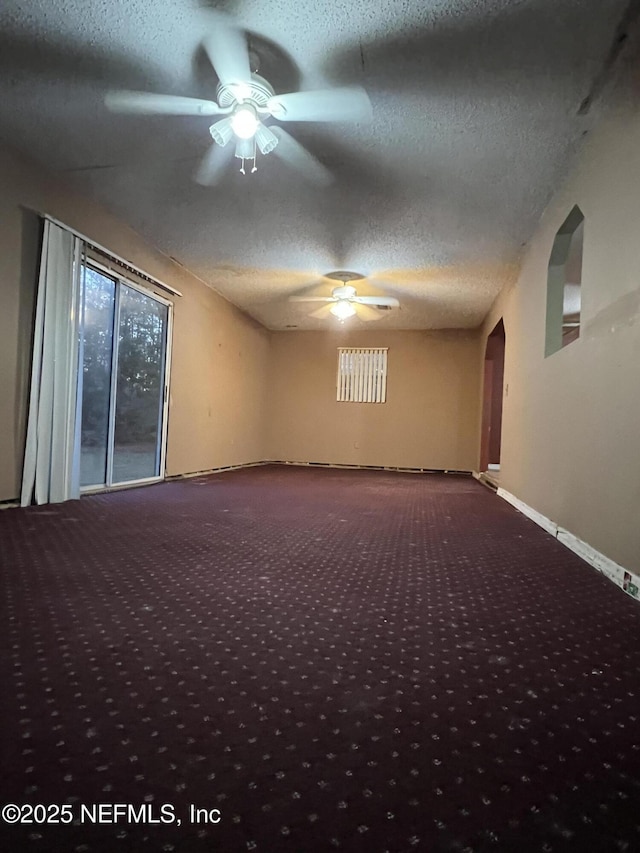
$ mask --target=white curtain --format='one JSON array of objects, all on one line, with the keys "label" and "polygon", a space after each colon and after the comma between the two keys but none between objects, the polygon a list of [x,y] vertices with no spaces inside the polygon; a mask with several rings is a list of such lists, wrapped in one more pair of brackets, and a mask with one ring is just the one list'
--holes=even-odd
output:
[{"label": "white curtain", "polygon": [[21,499],[21,506],[28,506],[34,498],[37,504],[60,502],[79,497],[79,425],[78,376],[80,312],[80,279],[82,242],[72,233],[45,218],[36,308],[30,399]]}]

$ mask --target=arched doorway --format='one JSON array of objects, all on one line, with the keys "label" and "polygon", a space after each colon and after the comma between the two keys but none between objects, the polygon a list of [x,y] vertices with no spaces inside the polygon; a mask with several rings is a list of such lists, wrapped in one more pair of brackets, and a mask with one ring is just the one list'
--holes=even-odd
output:
[{"label": "arched doorway", "polygon": [[485,351],[484,372],[482,425],[480,471],[496,484],[499,480],[501,452],[501,443],[503,396],[505,343],[505,332],[502,318],[488,337]]}]

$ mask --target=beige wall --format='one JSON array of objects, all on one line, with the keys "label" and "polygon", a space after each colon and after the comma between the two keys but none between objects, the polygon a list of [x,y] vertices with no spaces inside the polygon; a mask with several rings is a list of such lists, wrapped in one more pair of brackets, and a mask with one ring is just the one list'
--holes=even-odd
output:
[{"label": "beige wall", "polygon": [[184,293],[184,297],[175,299],[171,404],[169,419],[167,468],[170,475],[263,460],[265,455],[264,422],[269,335],[233,306],[165,256],[148,246],[141,237],[95,204],[86,201],[46,173],[0,147],[0,396],[0,500],[12,500],[19,494],[29,379],[32,315],[40,226],[34,210],[49,213]]},{"label": "beige wall", "polygon": [[[285,332],[272,334],[271,377],[268,414],[270,457],[274,460],[471,470],[476,467],[478,391],[479,336],[474,332],[400,332],[384,331],[348,332],[341,333],[307,332]],[[387,402],[383,404],[336,403],[337,350],[338,346],[385,346],[389,348]]]},{"label": "beige wall", "polygon": [[[617,103],[580,153],[575,170],[549,206],[528,249],[518,283],[498,300],[484,326],[484,338],[503,314],[506,333],[506,353],[501,485],[509,492],[626,568],[640,572],[640,115],[636,100],[619,94]],[[547,264],[555,234],[575,203],[579,205],[585,217],[582,289],[582,326],[579,340],[544,359]]]}]

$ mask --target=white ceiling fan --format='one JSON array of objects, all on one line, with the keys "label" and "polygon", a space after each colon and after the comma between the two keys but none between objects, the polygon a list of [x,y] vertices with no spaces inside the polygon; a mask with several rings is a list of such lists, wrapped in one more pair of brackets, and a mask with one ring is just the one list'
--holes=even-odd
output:
[{"label": "white ceiling fan", "polygon": [[341,285],[334,288],[331,296],[289,296],[289,302],[320,302],[325,303],[322,307],[310,313],[310,317],[325,318],[332,314],[342,322],[355,315],[366,322],[380,319],[383,310],[399,307],[400,303],[395,297],[375,296],[358,296],[355,285],[348,283],[362,278],[360,274],[340,271],[329,273],[326,277],[333,280],[342,281]]},{"label": "white ceiling fan", "polygon": [[105,100],[107,107],[116,112],[155,115],[223,116],[209,128],[214,141],[195,174],[195,180],[204,185],[214,185],[219,182],[233,154],[241,160],[241,172],[245,174],[245,161],[252,161],[251,172],[256,172],[256,150],[265,155],[273,152],[314,183],[327,186],[332,180],[331,172],[282,127],[266,125],[265,121],[271,119],[281,122],[315,121],[334,122],[361,121],[371,117],[371,104],[365,91],[357,87],[351,87],[276,95],[271,84],[250,68],[252,61],[244,33],[225,16],[218,15],[215,29],[202,43],[219,79],[215,101],[194,98],[126,90],[110,91]]}]

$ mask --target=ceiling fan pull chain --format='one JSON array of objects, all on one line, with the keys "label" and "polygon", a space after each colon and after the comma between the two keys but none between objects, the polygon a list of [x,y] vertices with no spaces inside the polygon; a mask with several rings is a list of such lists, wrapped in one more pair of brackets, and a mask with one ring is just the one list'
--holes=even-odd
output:
[{"label": "ceiling fan pull chain", "polygon": [[[246,174],[245,165],[245,159],[252,159],[250,158],[242,158],[241,162],[243,162],[239,171],[244,175]],[[253,158],[253,166],[251,170],[251,174],[255,173],[257,171],[256,158]]]}]

